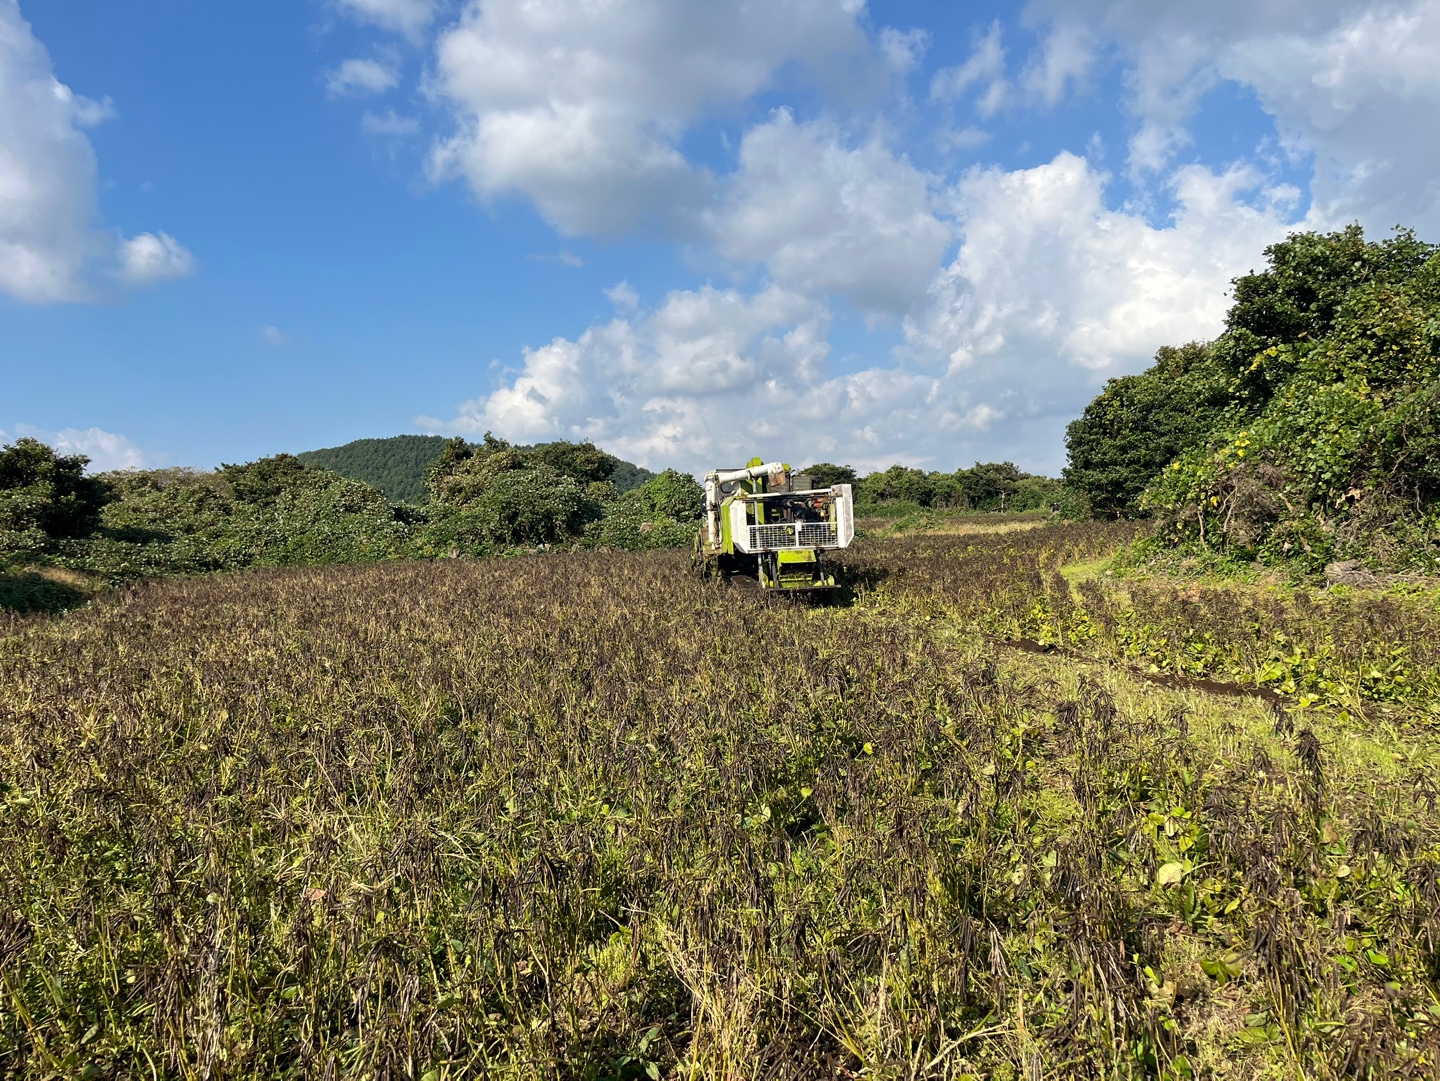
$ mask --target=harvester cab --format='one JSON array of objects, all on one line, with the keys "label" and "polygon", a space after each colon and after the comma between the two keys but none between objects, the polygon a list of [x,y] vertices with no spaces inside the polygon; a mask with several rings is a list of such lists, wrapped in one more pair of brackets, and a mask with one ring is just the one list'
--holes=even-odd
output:
[{"label": "harvester cab", "polygon": [[709,577],[754,577],[762,589],[791,592],[834,589],[837,582],[824,566],[823,552],[848,547],[854,536],[853,497],[850,484],[816,488],[806,474],[793,472],[789,465],[753,458],[745,468],[713,470],[706,475],[704,515],[695,553],[696,566]]}]

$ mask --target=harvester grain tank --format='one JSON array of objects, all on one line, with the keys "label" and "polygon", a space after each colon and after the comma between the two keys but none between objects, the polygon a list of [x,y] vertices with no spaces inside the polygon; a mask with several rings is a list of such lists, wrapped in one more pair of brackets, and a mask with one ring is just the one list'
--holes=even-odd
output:
[{"label": "harvester grain tank", "polygon": [[788,464],[753,458],[745,468],[714,470],[706,474],[704,515],[695,553],[696,567],[708,576],[754,578],[763,589],[792,592],[833,589],[837,582],[824,566],[824,553],[849,546],[854,536],[853,496],[850,484],[815,488],[807,475],[794,472]]}]

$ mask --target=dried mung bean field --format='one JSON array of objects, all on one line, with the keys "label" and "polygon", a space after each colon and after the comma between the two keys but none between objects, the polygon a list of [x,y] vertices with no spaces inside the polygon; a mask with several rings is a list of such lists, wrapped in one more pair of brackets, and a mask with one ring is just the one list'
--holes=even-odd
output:
[{"label": "dried mung bean field", "polygon": [[1091,524],[988,533],[868,539],[846,554],[847,597],[827,607],[775,602],[693,579],[681,554],[593,553],[269,571],[152,584],[59,616],[0,625],[0,1074],[8,1077],[769,1078],[1422,1078],[1440,1076],[1440,785],[1436,784],[1440,625],[1433,596],[1362,596],[1089,574],[1130,536],[1126,527]]}]

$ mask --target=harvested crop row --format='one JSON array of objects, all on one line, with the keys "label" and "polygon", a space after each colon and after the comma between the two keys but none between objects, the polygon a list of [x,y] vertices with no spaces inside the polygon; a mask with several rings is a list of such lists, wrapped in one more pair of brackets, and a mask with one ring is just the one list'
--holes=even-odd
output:
[{"label": "harvested crop row", "polygon": [[909,612],[946,617],[1005,638],[1025,638],[1137,664],[1178,676],[1206,676],[1269,688],[1306,709],[1318,709],[1370,724],[1380,720],[1430,732],[1440,726],[1440,611],[1434,592],[1392,593],[1315,591],[1231,582],[1206,583],[1135,574],[1067,579],[1067,568],[1095,562],[1138,534],[1138,527],[1128,523],[1055,525],[1018,535],[964,536],[933,534],[864,543],[844,556],[852,575]]}]

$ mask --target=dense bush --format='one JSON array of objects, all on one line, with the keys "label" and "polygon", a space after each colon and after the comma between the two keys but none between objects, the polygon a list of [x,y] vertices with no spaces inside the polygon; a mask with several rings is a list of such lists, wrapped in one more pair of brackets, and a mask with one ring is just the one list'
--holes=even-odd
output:
[{"label": "dense bush", "polygon": [[930,507],[935,501],[936,485],[930,474],[922,470],[896,464],[883,471],[873,472],[860,479],[856,485],[856,497],[859,502],[877,504],[895,502],[908,502]]},{"label": "dense bush", "polygon": [[429,520],[420,537],[429,550],[447,545],[465,552],[508,546],[566,543],[635,550],[689,545],[701,513],[703,490],[692,477],[670,470],[654,475],[637,488],[621,493],[609,479],[622,462],[589,444],[555,443],[519,448],[488,433],[479,445],[453,439],[426,472],[430,495]]},{"label": "dense bush", "polygon": [[1163,520],[1162,543],[1200,546],[1235,558],[1293,562],[1312,570],[1336,558],[1363,558],[1374,565],[1434,572],[1440,553],[1440,327],[1440,254],[1405,229],[1381,242],[1366,242],[1358,225],[1332,234],[1300,233],[1266,250],[1268,269],[1238,279],[1225,333],[1211,345],[1161,351],[1154,368],[1140,376],[1113,381],[1070,429],[1068,481],[1088,494],[1096,511],[1104,514],[1150,512]]},{"label": "dense bush", "polygon": [[827,487],[837,484],[854,484],[858,479],[857,470],[847,465],[842,466],[829,463],[816,463],[800,471],[804,474],[810,476],[813,484],[817,487]]},{"label": "dense bush", "polygon": [[450,488],[451,498],[431,504],[428,528],[457,529],[457,540],[473,548],[497,548],[556,543],[579,536],[586,521],[603,513],[588,501],[578,482],[540,463],[528,467],[517,465],[468,474]]},{"label": "dense bush", "polygon": [[569,479],[582,489],[591,484],[606,482],[619,464],[619,459],[600,450],[592,444],[559,442],[534,446],[516,446],[487,432],[482,442],[473,445],[459,437],[449,440],[425,470],[425,484],[430,500],[463,504],[482,491],[501,473],[514,470],[537,470]]},{"label": "dense bush", "polygon": [[578,539],[587,522],[603,516],[603,508],[587,495],[588,485],[600,482],[617,460],[588,444],[554,444],[539,449],[516,447],[487,433],[482,444],[472,446],[459,439],[452,440],[426,473],[430,499],[422,542],[433,548],[438,541],[471,553],[528,545],[551,544]]},{"label": "dense bush", "polygon": [[[26,439],[0,455],[0,562],[41,563],[82,571],[113,582],[261,566],[364,562],[396,558],[488,554],[555,544],[641,549],[690,545],[699,516],[702,491],[692,478],[669,470],[624,493],[609,479],[624,463],[589,444],[555,443],[520,448],[488,435],[483,442],[440,441],[440,453],[425,471],[429,498],[423,507],[390,504],[379,490],[284,454],[208,472],[180,469],[119,472],[92,479],[82,475],[86,459],[58,457],[45,445]],[[16,578],[12,592],[30,597],[34,583]]]},{"label": "dense bush", "polygon": [[81,537],[93,532],[99,523],[100,510],[108,497],[104,481],[83,475],[89,458],[79,455],[57,455],[52,448],[32,438],[22,438],[0,450],[0,553],[40,553],[58,539]]},{"label": "dense bush", "polygon": [[1065,483],[1087,498],[1094,513],[1106,517],[1135,517],[1141,515],[1140,498],[1147,486],[1177,455],[1204,441],[1230,400],[1227,390],[1231,380],[1205,344],[1194,343],[1178,348],[1164,347],[1157,353],[1154,365],[1142,374],[1111,380],[1104,390],[1066,430],[1068,461],[1064,474]]},{"label": "dense bush", "polygon": [[549,467],[559,474],[569,477],[581,485],[608,481],[621,463],[619,459],[599,449],[589,442],[577,443],[557,441],[546,444],[539,444],[531,448],[526,448],[533,459]]},{"label": "dense bush", "polygon": [[703,510],[703,489],[691,476],[667,469],[637,489],[618,495],[606,503],[604,517],[589,524],[586,529],[586,545],[626,550],[644,550],[688,546],[693,543]]},{"label": "dense bush", "polygon": [[643,485],[632,494],[626,494],[647,513],[681,522],[697,522],[703,514],[704,490],[691,476],[672,469],[667,469]]},{"label": "dense bush", "polygon": [[306,468],[294,456],[280,455],[244,465],[226,465],[212,474],[178,469],[113,473],[104,476],[113,498],[100,514],[100,528],[93,536],[56,547],[56,562],[119,580],[255,566],[360,562],[402,556],[413,527],[376,489],[327,471]]}]

